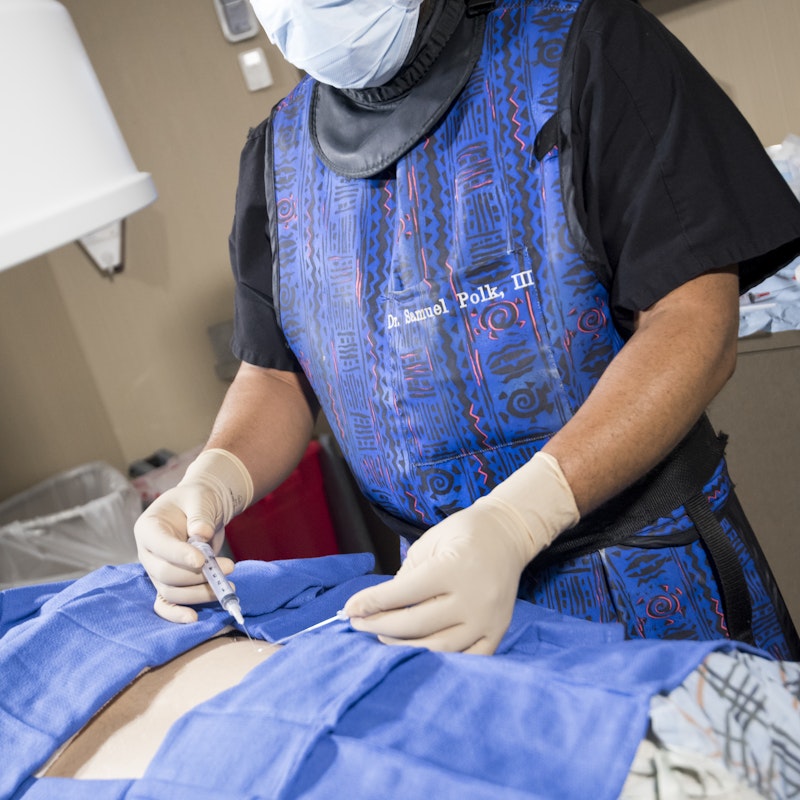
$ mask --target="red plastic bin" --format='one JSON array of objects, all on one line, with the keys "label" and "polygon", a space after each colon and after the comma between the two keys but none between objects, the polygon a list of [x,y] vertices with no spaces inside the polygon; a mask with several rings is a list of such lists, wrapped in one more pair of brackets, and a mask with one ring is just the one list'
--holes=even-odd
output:
[{"label": "red plastic bin", "polygon": [[299,465],[276,490],[255,503],[226,525],[226,539],[236,560],[254,559],[267,561],[285,559],[315,557],[340,553],[325,494],[320,459],[321,445],[314,439],[309,445]]}]

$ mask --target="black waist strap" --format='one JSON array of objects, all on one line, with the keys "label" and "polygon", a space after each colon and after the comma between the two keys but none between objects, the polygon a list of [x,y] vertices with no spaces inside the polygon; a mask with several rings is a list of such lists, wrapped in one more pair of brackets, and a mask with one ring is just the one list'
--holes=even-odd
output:
[{"label": "black waist strap", "polygon": [[729,638],[755,645],[752,629],[752,609],[749,592],[742,567],[732,544],[712,510],[707,499],[701,492],[689,498],[684,505],[693,524],[700,534],[709,552],[711,562],[717,577]]},{"label": "black waist strap", "polygon": [[[621,543],[642,528],[683,505],[687,498],[699,491],[716,469],[724,453],[725,439],[716,436],[707,417],[703,417],[667,458],[639,481],[585,517],[573,528],[561,534],[551,546],[540,554],[532,563],[538,569],[551,563]],[[373,504],[374,513],[393,531],[410,542],[419,538],[427,529],[396,517]]]},{"label": "black waist strap", "polygon": [[561,534],[549,548],[541,553],[532,563],[538,569],[568,557],[574,557],[617,544],[623,544],[638,531],[682,506],[709,481],[724,455],[726,437],[717,437],[708,418],[704,415],[669,456],[641,479],[597,509],[583,517],[577,526]]},{"label": "black waist strap", "polygon": [[[678,545],[696,539],[695,532],[653,540],[634,537],[643,528],[683,506],[709,552],[719,585],[730,638],[753,642],[751,626],[752,610],[742,568],[732,545],[714,514],[702,490],[717,468],[724,454],[726,437],[716,435],[705,414],[668,457],[636,483],[582,519],[578,525],[563,533],[528,565],[525,572],[537,572],[549,565],[615,545],[646,546]],[[390,529],[410,542],[420,537],[425,529],[399,519],[374,506],[377,514]]]},{"label": "black waist strap", "polygon": [[665,460],[638,482],[593,512],[585,516],[576,527],[562,534],[525,569],[536,572],[551,564],[615,545],[646,547],[685,544],[697,537],[690,530],[687,537],[675,536],[650,538],[634,537],[639,530],[683,506],[707,549],[719,588],[729,636],[734,639],[753,644],[751,602],[742,567],[733,545],[715,515],[703,490],[717,468],[724,454],[726,437],[716,435],[707,416],[703,416],[686,437]]}]

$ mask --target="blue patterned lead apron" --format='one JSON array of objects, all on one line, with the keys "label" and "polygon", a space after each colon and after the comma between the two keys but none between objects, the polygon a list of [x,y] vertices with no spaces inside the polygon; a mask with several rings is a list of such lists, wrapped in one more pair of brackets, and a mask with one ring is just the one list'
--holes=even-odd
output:
[{"label": "blue patterned lead apron", "polygon": [[[272,168],[266,185],[274,193],[273,250],[280,323],[310,381],[361,490],[370,501],[396,519],[423,530],[480,497],[531,458],[577,411],[623,344],[609,313],[607,289],[587,264],[566,223],[558,146],[539,158],[533,153],[536,136],[557,111],[561,57],[579,2],[508,2],[488,15],[483,52],[467,84],[445,117],[389,169],[371,178],[347,179],[322,164],[313,147],[307,127],[315,82],[305,79],[276,109],[272,119]],[[656,568],[643,567],[661,552],[628,548],[604,549],[541,571],[536,580],[525,582],[525,596],[569,614],[594,619],[621,619],[632,636],[711,638],[727,635],[719,594],[701,542],[693,541],[686,553],[671,548]],[[754,568],[751,589],[764,634],[760,646],[777,646],[783,639],[770,594]],[[674,519],[651,526],[659,537],[690,524],[680,508]],[[731,488],[720,462],[718,474],[707,476],[713,491],[723,497]],[[689,599],[698,580],[705,587],[696,603]]]}]

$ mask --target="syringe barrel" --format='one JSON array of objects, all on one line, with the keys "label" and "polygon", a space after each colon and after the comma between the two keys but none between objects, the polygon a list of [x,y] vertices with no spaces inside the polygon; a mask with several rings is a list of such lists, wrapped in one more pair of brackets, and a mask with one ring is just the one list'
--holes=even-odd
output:
[{"label": "syringe barrel", "polygon": [[223,573],[209,544],[203,540],[196,537],[192,537],[187,541],[203,554],[205,560],[202,569],[203,574],[221,605],[227,611],[241,624],[243,620],[239,601],[234,589]]}]

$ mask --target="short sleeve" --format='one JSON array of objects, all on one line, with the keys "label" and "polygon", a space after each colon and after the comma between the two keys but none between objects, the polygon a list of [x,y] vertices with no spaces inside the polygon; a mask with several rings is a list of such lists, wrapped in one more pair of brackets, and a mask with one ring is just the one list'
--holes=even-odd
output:
[{"label": "short sleeve", "polygon": [[800,251],[800,205],[749,125],[724,92],[685,47],[652,15],[629,0],[585,0],[588,6],[576,45],[572,76],[572,147],[577,213],[590,242],[611,274],[611,307],[620,319],[651,305],[682,284],[710,270],[738,263],[742,293],[791,261]]},{"label": "short sleeve", "polygon": [[258,366],[296,372],[302,370],[286,342],[277,320],[273,299],[272,276],[272,254],[268,234],[268,218],[265,191],[265,156],[267,120],[250,132],[241,155],[233,225],[229,240],[230,261],[236,283],[234,325],[232,351],[237,358]]}]

